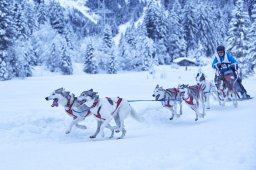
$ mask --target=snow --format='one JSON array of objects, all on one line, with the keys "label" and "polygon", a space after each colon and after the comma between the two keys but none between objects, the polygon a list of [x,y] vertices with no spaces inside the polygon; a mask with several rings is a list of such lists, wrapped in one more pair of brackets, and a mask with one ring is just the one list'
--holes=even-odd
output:
[{"label": "snow", "polygon": [[[130,103],[138,113],[145,118],[145,122],[140,123],[130,117],[125,122],[127,133],[124,139],[119,140],[107,138],[110,133],[106,130],[106,138],[99,137],[95,139],[88,139],[95,132],[96,122],[93,117],[88,117],[83,123],[89,128],[85,130],[74,128],[72,132],[66,136],[65,131],[71,120],[62,107],[52,108],[50,102],[43,99],[55,89],[62,87],[78,95],[83,91],[92,88],[102,96],[120,96],[129,100],[140,99],[152,100],[152,93],[157,83],[166,88],[176,86],[180,83],[195,84],[195,77],[198,67],[188,67],[188,72],[182,67],[160,66],[156,68],[155,79],[146,72],[137,72],[121,73],[112,75],[106,74],[89,75],[82,72],[82,67],[78,64],[74,64],[75,75],[65,76],[49,73],[42,68],[34,68],[33,77],[22,80],[16,79],[9,81],[0,81],[1,94],[0,99],[1,106],[0,115],[0,170],[100,170],[104,169],[109,170],[171,170],[227,170],[231,169],[256,170],[256,126],[255,99],[238,102],[238,108],[234,108],[230,102],[224,107],[218,105],[216,101],[211,100],[212,108],[206,112],[206,117],[195,122],[195,115],[187,106],[183,104],[183,115],[171,121],[169,119],[170,113],[157,102],[136,102]],[[255,86],[256,76],[242,81],[251,96],[256,96]],[[214,73],[209,64],[201,68],[207,75],[208,79],[212,78]]]},{"label": "snow", "polygon": [[61,6],[63,6],[65,8],[72,8],[70,9],[74,8],[78,10],[86,17],[96,24],[97,24],[98,20],[97,18],[99,17],[94,13],[88,11],[91,10],[86,6],[85,5],[87,0],[58,0]]},{"label": "snow", "polygon": [[195,62],[195,59],[194,58],[180,57],[181,58],[177,58],[172,61],[175,63],[177,63],[183,60],[192,61],[190,62]]},{"label": "snow", "polygon": [[126,31],[126,29],[130,26],[130,22],[126,22],[128,23],[122,24],[120,25],[118,30],[119,30],[118,34],[114,37],[113,36],[113,40],[116,46],[118,46],[121,38],[122,33],[124,35]]}]

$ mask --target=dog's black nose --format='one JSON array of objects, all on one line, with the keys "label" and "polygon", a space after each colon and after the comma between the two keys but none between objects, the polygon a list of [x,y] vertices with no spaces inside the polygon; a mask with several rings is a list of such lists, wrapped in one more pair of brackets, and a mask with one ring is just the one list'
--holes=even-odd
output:
[{"label": "dog's black nose", "polygon": [[48,101],[48,97],[44,97],[46,98],[44,99]]},{"label": "dog's black nose", "polygon": [[155,97],[154,93],[152,96]]}]

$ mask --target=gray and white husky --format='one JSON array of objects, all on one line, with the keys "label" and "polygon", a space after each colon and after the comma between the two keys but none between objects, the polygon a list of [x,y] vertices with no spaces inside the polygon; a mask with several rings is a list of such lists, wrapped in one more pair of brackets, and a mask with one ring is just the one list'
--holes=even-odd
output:
[{"label": "gray and white husky", "polygon": [[219,100],[217,87],[216,86],[212,81],[202,80],[200,82],[200,80],[196,83],[198,83],[199,86],[200,84],[202,91],[203,89],[203,94],[206,104],[206,108],[209,109],[210,109],[210,96],[211,96],[220,103],[218,104],[221,105],[221,101]]},{"label": "gray and white husky", "polygon": [[[196,85],[192,86],[182,84],[181,86],[180,84],[178,88],[181,95],[182,100],[193,110],[195,111],[196,116],[195,121],[197,121],[199,116],[203,118],[205,115],[205,109],[204,100],[203,91],[200,85]],[[199,110],[199,104],[200,102],[202,107],[203,113],[200,113]]]},{"label": "gray and white husky", "polygon": [[51,100],[53,100],[52,107],[58,107],[59,105],[59,104],[65,108],[65,112],[70,116],[73,118],[73,119],[65,133],[67,134],[70,133],[73,126],[76,125],[76,127],[83,129],[86,129],[87,127],[83,125],[80,125],[77,123],[83,120],[88,116],[91,114],[88,107],[84,106],[80,106],[77,101],[77,99],[74,94],[67,91],[66,92],[64,88],[60,88],[55,90],[48,96],[44,98],[48,101]]},{"label": "gray and white husky", "polygon": [[[92,88],[90,90],[82,92],[80,96],[78,96],[78,101],[80,104],[90,108],[90,112],[93,114],[97,121],[97,129],[94,135],[93,135],[89,137],[94,138],[100,133],[103,138],[104,136],[104,128],[109,127],[109,123],[114,119],[117,126],[117,127],[112,128],[117,132],[121,131],[122,133],[119,139],[124,137],[126,133],[126,131],[124,123],[125,118],[130,114],[134,118],[139,121],[143,119],[139,117],[135,111],[130,105],[126,99],[118,97],[111,98],[107,97],[103,98],[99,98],[99,94],[98,96],[96,91],[95,93]],[[110,138],[113,137],[113,132],[110,137]]]},{"label": "gray and white husky", "polygon": [[[174,117],[180,117],[178,116],[182,115],[182,104],[179,91],[177,88],[173,88],[165,89],[157,84],[157,85],[154,90],[152,96],[156,98],[154,99],[157,101],[161,101],[163,106],[164,107],[168,108],[171,111],[172,115],[170,118],[171,121]],[[180,108],[179,107],[180,112],[181,113],[177,114],[177,104],[179,104]]]}]

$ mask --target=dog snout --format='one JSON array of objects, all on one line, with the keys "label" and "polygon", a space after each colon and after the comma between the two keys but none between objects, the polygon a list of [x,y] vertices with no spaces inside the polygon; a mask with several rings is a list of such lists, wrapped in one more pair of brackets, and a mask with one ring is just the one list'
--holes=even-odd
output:
[{"label": "dog snout", "polygon": [[155,97],[154,93],[152,96]]},{"label": "dog snout", "polygon": [[48,97],[44,97],[46,98],[44,99],[48,101],[50,99]]}]

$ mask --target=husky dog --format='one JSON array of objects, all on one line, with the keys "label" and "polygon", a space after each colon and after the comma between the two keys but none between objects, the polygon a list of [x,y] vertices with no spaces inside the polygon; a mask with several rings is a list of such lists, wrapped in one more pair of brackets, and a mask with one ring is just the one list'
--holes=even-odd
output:
[{"label": "husky dog", "polygon": [[200,72],[199,72],[196,77],[197,83],[197,84],[201,86],[201,88],[203,91],[204,101],[205,99],[206,104],[206,108],[209,109],[210,109],[210,96],[213,96],[214,99],[218,101],[221,106],[221,103],[218,97],[218,91],[216,85],[212,82],[206,80],[205,77],[204,73]]},{"label": "husky dog", "polygon": [[[198,117],[204,117],[205,113],[204,99],[203,94],[203,89],[202,91],[201,86],[197,85],[191,86],[182,84],[181,86],[180,84],[178,88],[182,99],[191,109],[195,111],[196,116],[195,121],[199,120],[198,119]],[[201,102],[203,111],[202,115],[199,111],[199,102]]]},{"label": "husky dog", "polygon": [[216,85],[212,82],[208,81],[204,80],[206,81],[202,81],[198,84],[200,85],[202,90],[203,90],[204,101],[206,102],[206,108],[209,109],[210,109],[210,96],[214,96],[212,97],[219,102],[219,105],[221,105],[221,103],[218,96],[218,91]]},{"label": "husky dog", "polygon": [[238,105],[237,100],[237,88],[235,87],[237,83],[237,78],[233,70],[229,67],[229,63],[223,63],[221,64],[226,64],[226,66],[222,68],[222,69],[218,71],[215,77],[215,83],[217,87],[218,91],[218,96],[221,101],[222,101],[222,105],[225,105],[225,102],[228,101],[232,101],[232,102],[235,108]]},{"label": "husky dog", "polygon": [[[170,118],[171,121],[174,117],[174,116],[179,117],[181,114],[182,116],[182,104],[179,91],[177,88],[173,88],[165,89],[157,84],[157,86],[155,88],[152,96],[155,97],[155,100],[163,102],[162,103],[163,107],[165,107],[169,109],[172,113],[172,116]],[[180,114],[177,114],[177,103],[179,104],[180,108]]]},{"label": "husky dog", "polygon": [[76,125],[76,127],[83,129],[86,129],[87,127],[83,125],[80,125],[77,123],[85,119],[85,117],[89,116],[91,114],[88,107],[84,106],[80,106],[77,101],[77,99],[74,94],[64,90],[64,88],[60,88],[58,89],[53,91],[51,95],[45,98],[47,101],[52,100],[53,100],[52,107],[58,107],[59,104],[63,106],[65,108],[65,112],[74,119],[72,121],[70,124],[70,125],[66,131],[66,134],[70,133],[73,126]]},{"label": "husky dog", "polygon": [[[134,118],[139,121],[141,121],[141,118],[137,115],[135,111],[130,105],[127,100],[124,99],[119,97],[113,98],[106,97],[104,98],[99,98],[99,94],[98,96],[96,91],[95,93],[92,88],[90,90],[82,92],[80,96],[78,96],[78,101],[81,105],[85,105],[90,108],[90,112],[93,114],[97,121],[97,129],[94,135],[90,136],[90,138],[95,138],[99,132],[103,138],[104,136],[104,128],[109,126],[109,124],[114,117],[114,119],[117,126],[117,127],[114,128],[116,132],[122,131],[122,132],[121,136],[117,139],[120,139],[124,137],[126,133],[124,122],[125,118],[130,114]],[[113,132],[110,137],[111,139],[113,136]]]}]

